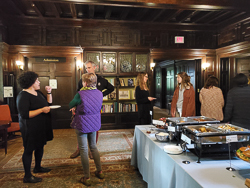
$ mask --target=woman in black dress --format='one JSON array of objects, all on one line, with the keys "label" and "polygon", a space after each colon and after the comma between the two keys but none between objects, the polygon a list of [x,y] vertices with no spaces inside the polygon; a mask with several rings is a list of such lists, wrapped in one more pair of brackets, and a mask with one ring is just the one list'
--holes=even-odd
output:
[{"label": "woman in black dress", "polygon": [[40,87],[40,83],[38,79],[38,75],[34,72],[29,71],[25,72],[18,77],[18,82],[20,86],[23,90],[18,94],[17,99],[17,107],[19,116],[19,120],[20,128],[22,135],[24,150],[22,158],[25,174],[23,181],[25,183],[34,183],[41,182],[43,178],[36,177],[31,174],[31,169],[32,155],[34,150],[35,160],[35,165],[33,173],[42,173],[49,172],[51,169],[41,167],[41,162],[43,155],[43,149],[46,142],[53,139],[53,133],[51,124],[50,109],[49,105],[52,103],[52,97],[51,90],[52,90],[50,86],[46,86],[45,88],[47,92],[47,98],[39,91]]},{"label": "woman in black dress", "polygon": [[150,113],[151,105],[151,101],[155,100],[157,98],[150,97],[149,94],[149,90],[147,84],[148,78],[148,74],[144,72],[138,74],[137,79],[135,94],[136,101],[138,106],[139,124],[144,125],[151,124],[151,118]]}]

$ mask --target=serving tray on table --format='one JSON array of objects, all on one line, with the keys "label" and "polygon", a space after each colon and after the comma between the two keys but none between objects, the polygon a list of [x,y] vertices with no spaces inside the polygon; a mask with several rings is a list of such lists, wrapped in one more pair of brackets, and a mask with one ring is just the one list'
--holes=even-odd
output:
[{"label": "serving tray on table", "polygon": [[198,122],[199,124],[214,123],[220,123],[220,121],[213,118],[211,118],[204,116],[192,116],[187,118],[193,119],[193,120]]},{"label": "serving tray on table", "polygon": [[[195,153],[198,157],[198,162],[200,162],[200,159],[202,155],[206,156],[207,155],[213,155],[217,156],[222,155],[228,155],[229,151],[232,152],[237,148],[238,142],[245,142],[249,141],[250,134],[250,130],[230,124],[224,124],[216,124],[194,125],[187,125],[182,127],[183,129],[183,134],[190,138],[191,140],[194,144]],[[231,127],[227,129],[225,128],[220,128],[222,127]],[[230,149],[228,145],[228,144],[230,143]]]}]

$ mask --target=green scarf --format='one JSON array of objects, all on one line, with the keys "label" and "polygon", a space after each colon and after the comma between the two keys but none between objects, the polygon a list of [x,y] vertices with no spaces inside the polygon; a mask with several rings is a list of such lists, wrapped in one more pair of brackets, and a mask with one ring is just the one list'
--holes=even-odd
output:
[{"label": "green scarf", "polygon": [[82,87],[80,90],[80,91],[85,90],[94,90],[98,88],[95,87]]}]

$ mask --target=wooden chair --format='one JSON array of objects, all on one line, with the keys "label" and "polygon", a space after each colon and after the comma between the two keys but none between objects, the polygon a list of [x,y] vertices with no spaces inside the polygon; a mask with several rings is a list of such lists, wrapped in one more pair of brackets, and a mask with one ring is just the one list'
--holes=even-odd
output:
[{"label": "wooden chair", "polygon": [[11,113],[10,110],[9,105],[0,105],[0,120],[3,120],[10,121],[11,123],[10,127],[7,130],[8,133],[14,133],[18,131],[20,131],[20,127],[18,122],[12,122]]}]

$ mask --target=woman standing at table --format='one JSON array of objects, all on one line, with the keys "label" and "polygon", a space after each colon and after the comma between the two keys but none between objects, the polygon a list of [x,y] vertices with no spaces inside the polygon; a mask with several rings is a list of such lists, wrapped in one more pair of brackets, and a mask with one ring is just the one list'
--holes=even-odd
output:
[{"label": "woman standing at table", "polygon": [[44,146],[47,141],[53,140],[53,133],[51,124],[50,109],[49,105],[52,103],[52,97],[51,90],[52,90],[50,86],[46,86],[45,88],[47,92],[47,97],[44,96],[42,92],[39,91],[40,87],[40,83],[38,79],[38,76],[35,72],[29,71],[25,72],[18,77],[18,82],[20,86],[23,90],[18,94],[17,99],[17,106],[19,118],[20,129],[22,136],[23,141],[24,151],[22,158],[25,174],[23,181],[25,183],[34,183],[41,182],[43,178],[36,177],[31,174],[31,165],[33,152],[34,150],[35,161],[35,165],[33,173],[45,173],[50,171],[50,169],[41,167],[41,161],[43,156],[43,152]]},{"label": "woman standing at table", "polygon": [[195,92],[193,87],[191,83],[190,82],[190,76],[188,76],[186,72],[179,72],[177,76],[177,86],[174,93],[172,100],[171,107],[171,116],[174,117],[180,117],[195,116]]},{"label": "woman standing at table", "polygon": [[223,119],[223,112],[224,100],[223,95],[221,89],[217,87],[218,85],[218,79],[214,76],[210,76],[207,80],[204,86],[201,90],[199,95],[199,99],[201,103],[201,115],[204,116],[211,118],[218,119],[216,120],[222,121]]},{"label": "woman standing at table", "polygon": [[135,96],[138,107],[139,124],[144,125],[151,124],[151,118],[150,113],[151,105],[151,101],[155,100],[157,98],[150,97],[149,94],[149,90],[147,84],[148,78],[148,74],[144,72],[138,74],[137,79],[136,87],[135,92]]}]

